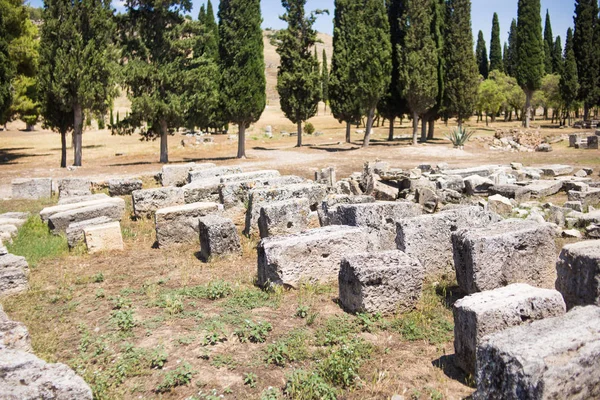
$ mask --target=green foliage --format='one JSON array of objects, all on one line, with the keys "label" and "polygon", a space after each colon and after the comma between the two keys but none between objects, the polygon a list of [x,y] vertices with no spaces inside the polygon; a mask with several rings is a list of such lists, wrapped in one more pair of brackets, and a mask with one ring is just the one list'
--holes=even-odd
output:
[{"label": "green foliage", "polygon": [[487,50],[485,40],[482,31],[479,31],[477,43],[476,48],[476,57],[479,73],[483,78],[484,80],[488,78],[489,74],[489,66],[487,54]]},{"label": "green foliage", "polygon": [[319,373],[326,381],[335,386],[343,388],[348,388],[353,387],[360,378],[358,371],[364,360],[369,358],[372,351],[372,346],[360,339],[353,339],[343,343],[332,351],[318,366]]},{"label": "green foliage", "polygon": [[280,301],[281,299],[279,293],[265,291],[255,288],[236,290],[235,293],[228,300],[226,304],[229,307],[236,310],[242,309],[243,310],[250,310],[263,307],[268,307],[275,308],[279,307]]},{"label": "green foliage", "polygon": [[321,99],[326,105],[329,100],[329,66],[328,64],[326,51],[327,50],[323,49],[322,58],[321,84],[322,93]]},{"label": "green foliage", "polygon": [[600,97],[600,50],[597,45],[600,35],[600,30],[598,16],[599,13],[598,2],[594,0],[576,0],[575,5],[574,30],[573,39],[573,50],[577,64],[579,87],[579,94],[578,99],[584,102],[585,113],[584,118],[588,117],[589,108],[597,104]]},{"label": "green foliage", "polygon": [[183,297],[175,294],[169,294],[164,297],[164,308],[168,314],[173,315],[182,313],[184,309]]},{"label": "green foliage", "polygon": [[577,62],[574,50],[573,36],[573,32],[571,28],[569,28],[566,39],[564,61],[564,68],[559,83],[561,96],[567,110],[567,111],[571,111],[576,100],[577,100],[579,91],[579,79],[577,67]]},{"label": "green foliage", "polygon": [[248,320],[246,320],[243,327],[235,331],[234,333],[242,343],[250,342],[253,343],[265,343],[268,333],[272,330],[272,325],[267,322],[255,322]]},{"label": "green foliage", "polygon": [[227,337],[225,329],[224,324],[219,321],[213,321],[206,326],[206,330],[202,339],[202,346],[211,346],[227,341]]},{"label": "green foliage", "polygon": [[309,307],[305,305],[301,305],[300,303],[297,308],[295,314],[295,316],[300,318],[303,319],[307,317],[309,313]]},{"label": "green foliage", "polygon": [[176,369],[165,374],[164,378],[162,383],[157,386],[156,391],[158,393],[165,393],[169,392],[174,388],[180,386],[188,385],[191,381],[196,372],[195,372],[190,364],[185,363]]},{"label": "green foliage", "polygon": [[358,333],[361,330],[356,320],[344,314],[345,315],[332,317],[325,321],[324,325],[317,330],[315,334],[316,344],[322,346],[333,346],[347,341],[351,335]]},{"label": "green foliage", "polygon": [[542,34],[540,8],[540,0],[519,0],[517,32],[517,51],[518,56],[517,73],[516,77],[519,84],[525,92],[532,92],[539,89],[541,85],[541,80],[545,72],[544,59],[544,46]]},{"label": "green foliage", "polygon": [[313,124],[309,122],[306,122],[304,126],[304,133],[311,135],[315,132],[315,128]]},{"label": "green foliage", "polygon": [[309,351],[307,345],[308,336],[307,332],[301,329],[293,331],[289,334],[275,342],[267,346],[265,350],[265,361],[267,364],[271,364],[283,367],[290,362],[305,360],[309,356]]},{"label": "green foliage", "polygon": [[295,371],[290,375],[288,377],[284,391],[288,397],[297,400],[337,400],[337,390],[329,385],[317,372],[311,372],[300,369]]},{"label": "green foliage", "polygon": [[217,281],[212,281],[208,283],[207,289],[207,293],[206,297],[211,300],[215,300],[219,299],[224,298],[230,295],[233,291],[230,284],[222,280],[215,280]]},{"label": "green foliage", "polygon": [[494,13],[492,25],[492,29],[490,47],[490,66],[489,70],[492,71],[497,70],[504,73],[504,67],[502,49],[500,38],[500,28],[499,21],[497,13]]},{"label": "green foliage", "polygon": [[496,115],[500,110],[502,106],[506,102],[506,98],[500,87],[494,79],[487,79],[479,84],[479,91],[478,110],[482,111],[488,114],[492,115],[492,119],[494,120]]},{"label": "green foliage", "polygon": [[270,387],[266,389],[261,393],[261,395],[260,400],[277,400],[281,399],[279,390],[275,388]]},{"label": "green foliage", "polygon": [[545,74],[551,74],[555,72],[553,69],[553,60],[554,42],[554,38],[552,30],[550,17],[549,10],[547,10],[544,28],[543,34],[544,48],[544,60]]},{"label": "green foliage", "polygon": [[162,347],[157,347],[150,355],[150,367],[153,369],[162,369],[166,363],[168,359],[168,355],[165,349],[161,346]]},{"label": "green foliage", "polygon": [[243,378],[244,384],[245,385],[249,386],[251,388],[255,388],[256,386],[257,377],[256,374],[252,373],[246,373]]},{"label": "green foliage", "polygon": [[507,46],[506,50],[504,54],[504,62],[505,70],[506,74],[512,77],[516,78],[517,74],[518,55],[517,50],[517,21],[513,19],[510,27]]},{"label": "green foliage", "polygon": [[455,147],[463,147],[469,140],[473,135],[476,132],[462,127],[458,127],[453,129],[450,133],[446,135],[447,139],[451,141]]},{"label": "green foliage", "polygon": [[13,254],[25,257],[32,268],[35,268],[42,260],[56,258],[68,253],[68,246],[66,238],[62,235],[55,235],[50,232],[47,225],[37,216],[31,216],[19,230],[12,244],[7,243],[6,246],[9,252]]},{"label": "green foliage", "polygon": [[8,45],[6,38],[7,32],[4,21],[4,10],[0,10],[0,124],[6,123],[12,101],[11,80],[14,72],[9,58]]},{"label": "green foliage", "polygon": [[119,330],[123,333],[130,333],[136,325],[134,318],[133,310],[129,309],[123,310],[118,310],[112,311],[111,316],[111,322],[117,326]]},{"label": "green foliage", "polygon": [[560,76],[562,75],[564,67],[563,56],[563,50],[562,46],[561,37],[557,36],[555,41],[553,50],[552,55],[552,59],[553,69],[554,73]]},{"label": "green foliage", "polygon": [[104,281],[105,278],[103,273],[101,272],[97,272],[92,278],[92,282],[97,283],[105,282]]}]

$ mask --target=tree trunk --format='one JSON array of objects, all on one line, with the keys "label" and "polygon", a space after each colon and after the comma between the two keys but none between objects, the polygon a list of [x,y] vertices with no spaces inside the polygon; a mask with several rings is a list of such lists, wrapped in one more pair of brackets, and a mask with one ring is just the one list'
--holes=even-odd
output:
[{"label": "tree trunk", "polygon": [[584,121],[588,121],[589,119],[590,108],[589,105],[585,104],[584,105],[584,112],[583,119]]},{"label": "tree trunk", "polygon": [[168,151],[168,126],[166,120],[161,120],[160,123],[160,163],[165,164],[169,162]]},{"label": "tree trunk", "polygon": [[489,126],[488,115],[487,111],[485,116],[486,118],[486,127]]},{"label": "tree trunk", "polygon": [[369,147],[370,138],[374,120],[375,108],[373,107],[368,111],[366,127],[364,139],[362,147],[365,148]]},{"label": "tree trunk", "polygon": [[424,118],[422,118],[421,121],[421,143],[423,143],[427,142],[427,120]]},{"label": "tree trunk", "polygon": [[389,128],[388,141],[393,141],[394,139],[394,127],[395,117],[392,117],[389,121],[390,123]]},{"label": "tree trunk", "polygon": [[418,133],[418,126],[419,118],[417,113],[415,112],[413,112],[413,145],[417,145],[418,143],[417,137]]},{"label": "tree trunk", "polygon": [[245,147],[245,136],[246,128],[245,123],[239,123],[238,125],[239,129],[238,136],[238,149],[237,158],[240,159],[244,159],[246,158]]},{"label": "tree trunk", "polygon": [[82,165],[82,141],[83,119],[83,112],[81,104],[76,104],[74,107],[74,125],[73,138],[74,160],[74,166],[79,167]]},{"label": "tree trunk", "polygon": [[302,121],[301,121],[297,123],[297,143],[296,147],[302,147]]},{"label": "tree trunk", "polygon": [[66,168],[67,166],[67,146],[66,142],[67,138],[67,133],[68,132],[64,131],[60,133],[61,137],[61,168]]},{"label": "tree trunk", "polygon": [[350,122],[347,122],[346,125],[346,143],[351,143],[351,127],[352,127]]},{"label": "tree trunk", "polygon": [[429,140],[433,140],[435,136],[435,123],[436,119],[437,118],[433,117],[429,120],[428,125],[428,134],[427,139]]},{"label": "tree trunk", "polygon": [[533,92],[529,90],[528,90],[524,93],[526,93],[525,115],[524,122],[524,127],[527,129],[531,128],[530,127],[531,115],[531,102],[533,94]]}]

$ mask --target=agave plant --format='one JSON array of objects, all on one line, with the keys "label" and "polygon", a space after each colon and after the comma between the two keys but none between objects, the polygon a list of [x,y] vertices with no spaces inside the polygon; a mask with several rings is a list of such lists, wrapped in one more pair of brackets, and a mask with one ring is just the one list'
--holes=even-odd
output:
[{"label": "agave plant", "polygon": [[450,132],[450,133],[446,135],[446,138],[452,142],[455,148],[464,148],[464,146],[470,139],[474,135],[475,131],[466,129],[467,128],[459,127]]}]

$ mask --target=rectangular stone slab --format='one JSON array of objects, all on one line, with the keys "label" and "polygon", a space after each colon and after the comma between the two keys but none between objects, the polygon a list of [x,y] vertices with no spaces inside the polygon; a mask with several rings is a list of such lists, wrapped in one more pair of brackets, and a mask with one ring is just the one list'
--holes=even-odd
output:
[{"label": "rectangular stone slab", "polygon": [[52,215],[73,210],[86,207],[105,204],[104,203],[113,201],[115,199],[112,199],[107,196],[102,197],[97,199],[81,202],[77,202],[59,205],[45,208],[40,211],[40,217],[44,223],[48,221]]},{"label": "rectangular stone slab", "polygon": [[110,196],[120,196],[131,195],[133,191],[137,190],[141,190],[143,187],[143,183],[141,179],[127,178],[123,178],[119,179],[112,179],[108,180],[108,188]]},{"label": "rectangular stone slab", "polygon": [[[219,199],[226,209],[229,209],[234,207],[243,205],[249,201],[249,191],[253,189],[269,187],[273,187],[303,183],[305,180],[297,176],[276,176],[274,177],[270,177],[238,181],[230,181],[223,183],[219,186]],[[222,180],[227,177],[223,177]]]},{"label": "rectangular stone slab", "polygon": [[457,301],[453,306],[454,324],[454,332],[455,364],[468,373],[474,374],[476,366],[476,354],[477,348],[485,336],[508,328],[544,318],[559,316],[566,312],[565,303],[560,293],[556,290],[536,288],[526,284],[513,284],[508,286],[467,296]]},{"label": "rectangular stone slab", "polygon": [[3,255],[0,255],[0,297],[20,293],[28,290],[28,281],[27,279],[29,271],[28,263],[24,257],[17,256],[10,254]]},{"label": "rectangular stone slab", "polygon": [[219,215],[213,214],[199,218],[199,233],[201,253],[202,259],[207,260],[213,256],[219,256],[235,254],[242,254],[240,238],[236,227],[231,219],[225,218]]},{"label": "rectangular stone slab", "polygon": [[576,306],[591,305],[595,305],[600,306],[600,240],[592,240],[566,245],[563,249],[556,264],[557,274],[556,289],[561,292],[569,309]]},{"label": "rectangular stone slab", "polygon": [[588,306],[575,309],[562,316],[535,321],[531,324],[514,327],[488,336],[477,350],[477,391],[474,395],[474,400],[518,400],[525,399],[534,400],[557,399],[583,400],[600,398],[600,382],[598,373],[600,369],[600,307]]},{"label": "rectangular stone slab", "polygon": [[307,199],[291,199],[278,202],[265,204],[262,208],[258,222],[260,235],[263,238],[272,236],[287,235],[301,232],[307,229],[309,224],[310,207]]},{"label": "rectangular stone slab", "polygon": [[193,170],[189,172],[188,177],[188,182],[190,183],[207,179],[229,175],[233,174],[242,173],[242,169],[239,167],[221,167],[211,168],[199,170]]},{"label": "rectangular stone slab", "polygon": [[181,205],[157,210],[155,214],[155,220],[156,236],[159,247],[163,248],[177,244],[194,243],[198,243],[199,233],[199,218],[210,214],[219,213],[223,206],[216,203],[204,202]]},{"label": "rectangular stone slab", "polygon": [[269,283],[297,287],[302,281],[323,282],[329,282],[337,279],[342,258],[353,254],[367,252],[373,248],[366,231],[361,228],[342,226],[332,226],[305,231],[298,234],[266,238],[261,240],[258,246],[258,283],[263,286]]},{"label": "rectangular stone slab", "polygon": [[96,201],[102,201],[110,198],[104,193],[97,193],[99,194],[94,194],[81,196],[63,197],[59,199],[57,205],[66,205]]},{"label": "rectangular stone slab", "polygon": [[110,200],[105,201],[101,204],[87,206],[74,209],[52,215],[49,219],[48,226],[55,232],[66,232],[66,230],[70,224],[100,217],[107,217],[114,221],[120,221],[125,213],[125,203],[123,199],[119,198],[110,198]]},{"label": "rectangular stone slab", "polygon": [[33,178],[31,179],[16,179],[11,182],[12,192],[12,198],[14,199],[35,200],[52,197],[52,178]]},{"label": "rectangular stone slab", "polygon": [[124,248],[121,230],[119,222],[112,222],[106,224],[89,226],[84,228],[85,242],[89,253],[92,254],[104,251],[120,251]]},{"label": "rectangular stone slab", "polygon": [[72,248],[84,240],[84,228],[95,225],[100,225],[112,222],[114,222],[111,218],[104,216],[99,217],[88,220],[80,221],[82,222],[71,223],[66,230],[66,234],[69,247]]},{"label": "rectangular stone slab", "polygon": [[[198,165],[194,163],[188,163],[184,164],[164,165],[161,170],[161,183],[163,187],[176,186],[184,186],[187,182],[189,172],[194,168],[202,169],[202,165]],[[213,167],[217,166],[214,164],[207,164]]]},{"label": "rectangular stone slab", "polygon": [[222,176],[220,177],[221,183],[240,182],[240,181],[253,180],[265,178],[272,178],[279,177],[280,175],[279,171],[275,170],[262,170],[256,171],[243,173],[239,173]]},{"label": "rectangular stone slab", "polygon": [[150,218],[158,209],[185,204],[184,193],[184,189],[175,187],[165,187],[163,188],[158,188],[138,190],[133,192],[132,196],[134,215],[139,218]]}]

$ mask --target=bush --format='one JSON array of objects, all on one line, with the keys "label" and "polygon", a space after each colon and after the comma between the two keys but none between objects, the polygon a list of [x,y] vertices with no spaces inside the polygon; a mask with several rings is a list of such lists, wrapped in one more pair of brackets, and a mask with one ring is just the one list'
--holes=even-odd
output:
[{"label": "bush", "polygon": [[240,329],[235,331],[234,333],[242,343],[250,342],[255,343],[264,343],[268,334],[272,329],[272,325],[267,322],[260,322],[256,323],[252,321],[246,320],[244,327]]},{"label": "bush", "polygon": [[446,135],[446,138],[452,142],[455,148],[460,148],[464,146],[471,138],[474,135],[475,131],[466,129],[467,128],[459,127],[450,132],[450,133]]},{"label": "bush", "polygon": [[304,126],[304,133],[311,135],[315,132],[315,128],[313,124],[309,122],[306,122]]},{"label": "bush", "polygon": [[111,317],[111,321],[118,327],[121,332],[131,332],[135,326],[133,311],[129,309],[130,310],[117,310],[112,312]]},{"label": "bush", "polygon": [[336,389],[330,386],[318,373],[301,370],[296,370],[288,377],[285,389],[284,390],[288,397],[297,400],[336,400]]}]

